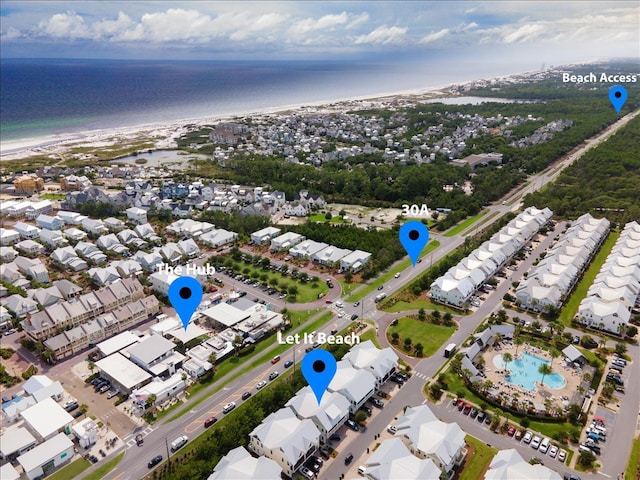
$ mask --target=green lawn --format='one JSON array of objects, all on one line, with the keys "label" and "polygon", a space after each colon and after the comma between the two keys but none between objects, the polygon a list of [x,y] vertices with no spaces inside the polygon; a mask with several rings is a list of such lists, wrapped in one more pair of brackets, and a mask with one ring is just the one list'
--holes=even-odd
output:
[{"label": "green lawn", "polygon": [[632,449],[626,469],[624,478],[629,480],[636,479],[640,477],[640,438],[633,439]]},{"label": "green lawn", "polygon": [[411,318],[405,317],[400,319],[399,318],[396,326],[390,326],[387,331],[387,335],[390,341],[392,333],[397,332],[400,337],[400,344],[401,346],[406,338],[412,339],[412,345],[422,344],[424,348],[424,356],[428,357],[434,354],[451,336],[455,332],[456,328],[452,326],[435,325],[427,322],[421,322]]},{"label": "green lawn", "polygon": [[[268,276],[267,282],[270,286],[271,279],[276,279],[278,283],[278,290],[282,289],[283,284],[288,286],[295,285],[299,291],[294,300],[290,295],[285,300],[291,303],[308,303],[317,300],[320,293],[324,294],[328,293],[329,289],[325,282],[320,280],[313,282],[304,283],[290,276],[286,276],[278,272],[270,270],[264,270],[260,267],[243,261],[239,261],[240,266],[240,271],[245,277],[258,278],[265,274]],[[259,277],[251,276],[255,271]],[[245,268],[249,269],[248,273],[244,273]]]},{"label": "green lawn", "polygon": [[[358,301],[377,289],[380,285],[384,285],[389,280],[397,273],[403,271],[411,265],[411,260],[407,258],[397,263],[393,268],[381,275],[371,282],[359,289],[352,295],[345,299],[348,302],[353,302]],[[436,249],[441,244],[437,239],[429,242],[420,255],[421,258]]]},{"label": "green lawn", "polygon": [[470,217],[453,227],[444,234],[444,236],[449,237],[457,235],[471,225],[481,217],[489,211],[485,209],[478,214],[472,217]]},{"label": "green lawn", "polygon": [[64,200],[66,199],[66,195],[62,193],[45,193],[40,195],[41,200],[42,199],[55,200]]},{"label": "green lawn", "polygon": [[371,340],[377,348],[382,349],[382,347],[376,336],[375,331],[375,329],[369,329],[359,336],[362,343],[368,340]]},{"label": "green lawn", "polygon": [[112,459],[108,461],[102,465],[89,475],[85,477],[85,480],[100,480],[104,478],[107,474],[113,470],[122,459],[124,455],[124,451]]},{"label": "green lawn", "polygon": [[602,246],[589,267],[576,287],[568,300],[562,308],[558,321],[566,326],[571,326],[571,322],[574,318],[578,311],[579,305],[586,295],[595,278],[599,272],[606,259],[620,235],[620,231],[617,230],[612,232],[602,245]]},{"label": "green lawn", "polygon": [[492,447],[487,446],[486,443],[479,440],[469,435],[466,434],[465,441],[474,448],[474,453],[472,458],[466,465],[459,478],[459,480],[476,480],[482,477],[483,472],[487,469],[493,457],[497,454],[498,450]]},{"label": "green lawn", "polygon": [[419,298],[411,302],[399,301],[389,308],[385,308],[383,304],[381,309],[384,311],[394,313],[412,310],[418,310],[423,308],[428,311],[431,310],[436,310],[454,315],[467,315],[465,313],[443,305],[434,303],[428,300],[420,299]]},{"label": "green lawn", "polygon": [[74,478],[87,469],[92,465],[89,461],[81,457],[68,465],[59,470],[49,477],[48,476],[48,480],[68,480]]},{"label": "green lawn", "polygon": [[[263,364],[275,356],[282,353],[288,349],[291,345],[278,345],[267,353],[257,357],[262,351],[273,346],[275,339],[275,335],[269,338],[274,340],[267,339],[259,343],[252,355],[244,357],[233,357],[223,360],[218,366],[216,374],[216,379],[221,379],[231,371],[237,367],[245,364],[250,361],[251,363],[217,384],[216,387],[208,392],[210,395],[218,391],[235,379],[258,365]],[[300,333],[309,333],[321,326],[332,318],[333,313],[329,311],[323,314],[320,318],[301,329]],[[197,399],[188,401],[186,404],[175,404],[185,408],[170,418],[169,422],[176,420],[206,399],[209,396],[203,396]],[[197,384],[189,389],[192,400],[194,395],[210,385]],[[305,310],[297,317],[306,320],[317,313],[318,309],[309,311]],[[163,416],[177,408],[175,406],[165,411]],[[299,311],[292,311],[291,314],[296,313]],[[158,419],[162,417],[159,413]]]},{"label": "green lawn", "polygon": [[335,215],[329,220],[326,219],[324,214],[318,213],[320,214],[316,214],[309,216],[309,221],[314,222],[319,222],[324,223],[328,222],[335,223],[345,223],[344,219],[340,216],[339,215]]},{"label": "green lawn", "polygon": [[359,283],[351,282],[353,283],[348,283],[342,279],[337,279],[340,284],[342,288],[342,295],[347,295],[349,294],[357,288],[363,285],[364,284]]}]

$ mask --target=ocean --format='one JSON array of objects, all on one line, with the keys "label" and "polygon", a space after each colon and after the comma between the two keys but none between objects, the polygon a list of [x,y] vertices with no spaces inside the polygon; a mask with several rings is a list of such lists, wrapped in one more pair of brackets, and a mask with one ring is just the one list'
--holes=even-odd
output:
[{"label": "ocean", "polygon": [[71,133],[88,130],[98,130],[213,116],[249,113],[264,109],[425,88],[470,80],[484,74],[500,74],[505,72],[475,72],[471,77],[460,64],[431,63],[315,61],[173,61],[6,59],[0,63],[0,138],[3,142]]}]

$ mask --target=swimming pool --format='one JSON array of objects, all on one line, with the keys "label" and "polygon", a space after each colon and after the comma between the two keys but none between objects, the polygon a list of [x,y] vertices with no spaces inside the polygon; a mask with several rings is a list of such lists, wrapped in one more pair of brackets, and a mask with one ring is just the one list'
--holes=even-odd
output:
[{"label": "swimming pool", "polygon": [[[511,372],[510,376],[505,377],[505,380],[513,384],[518,385],[532,391],[536,390],[535,381],[540,382],[542,376],[538,371],[540,366],[545,363],[549,364],[550,362],[546,360],[528,353],[520,353],[521,358],[508,363],[507,367]],[[554,389],[563,388],[566,384],[565,377],[555,372],[544,377],[544,385],[549,388]],[[502,355],[498,355],[493,358],[494,366],[499,369],[504,369],[505,364],[502,359]]]}]

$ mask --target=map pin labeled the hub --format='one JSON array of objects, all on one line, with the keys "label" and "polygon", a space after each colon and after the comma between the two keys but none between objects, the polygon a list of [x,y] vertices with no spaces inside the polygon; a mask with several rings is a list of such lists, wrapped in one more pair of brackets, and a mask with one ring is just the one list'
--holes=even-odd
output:
[{"label": "map pin labeled the hub", "polygon": [[319,405],[324,394],[331,381],[335,375],[337,368],[337,364],[334,356],[326,350],[316,349],[306,354],[303,358],[301,364],[301,370],[304,377],[307,381],[317,399]]},{"label": "map pin labeled the hub", "polygon": [[185,332],[192,316],[198,307],[202,299],[203,295],[202,286],[195,278],[186,276],[176,278],[169,287],[168,294],[169,300],[179,316],[185,330]]},{"label": "map pin labeled the hub", "polygon": [[621,109],[626,101],[628,95],[626,90],[623,86],[619,85],[614,85],[609,91],[609,98],[616,111],[619,116]]},{"label": "map pin labeled the hub", "polygon": [[402,245],[407,252],[411,260],[414,267],[422,251],[427,244],[429,239],[429,232],[427,227],[422,222],[415,220],[404,223],[400,228],[399,233],[399,238]]}]

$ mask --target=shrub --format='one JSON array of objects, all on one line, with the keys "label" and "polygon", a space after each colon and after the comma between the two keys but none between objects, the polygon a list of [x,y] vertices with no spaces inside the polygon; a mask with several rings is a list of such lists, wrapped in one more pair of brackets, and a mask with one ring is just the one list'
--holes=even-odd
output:
[{"label": "shrub", "polygon": [[27,369],[26,371],[22,372],[21,377],[25,380],[27,380],[37,373],[38,371],[37,367],[34,366],[36,365],[30,365]]},{"label": "shrub", "polygon": [[436,401],[440,399],[442,395],[442,390],[439,384],[435,383],[430,386],[430,393],[433,399]]}]

